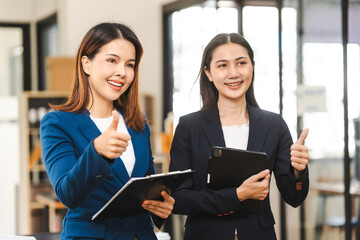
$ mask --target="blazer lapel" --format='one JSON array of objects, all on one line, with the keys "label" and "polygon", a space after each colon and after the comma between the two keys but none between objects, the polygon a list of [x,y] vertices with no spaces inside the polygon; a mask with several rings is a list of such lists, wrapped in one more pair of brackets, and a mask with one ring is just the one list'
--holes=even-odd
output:
[{"label": "blazer lapel", "polygon": [[141,177],[145,176],[147,169],[148,171],[149,163],[149,152],[147,146],[146,139],[141,132],[135,132],[132,128],[128,128],[128,131],[131,137],[131,139],[134,151],[135,157],[135,164],[132,173],[132,177]]},{"label": "blazer lapel", "polygon": [[83,136],[90,142],[101,134],[101,133],[94,123],[91,119],[89,115],[90,114],[87,110],[80,115],[78,116],[82,118],[81,121],[82,122],[79,127],[79,129]]},{"label": "blazer lapel", "polygon": [[[92,121],[90,117],[90,112],[86,111],[82,113],[83,116],[82,123],[79,128],[80,131],[83,135],[89,142],[93,141],[93,139],[97,138],[101,133],[94,122]],[[129,180],[129,176],[127,171],[123,162],[120,158],[117,158],[113,164],[112,167],[113,174],[118,176],[120,178],[121,182],[125,183]]]},{"label": "blazer lapel", "polygon": [[225,142],[223,133],[220,120],[217,104],[215,104],[215,106],[208,110],[204,111],[204,117],[206,121],[206,122],[203,127],[203,130],[211,146],[218,146],[225,147]]},{"label": "blazer lapel", "polygon": [[[247,150],[258,151],[262,151],[262,150],[268,130],[269,126],[267,122],[262,120],[263,113],[261,109],[257,108],[247,105],[250,120],[249,121],[249,136]],[[204,112],[204,117],[206,121],[203,127],[203,130],[211,146],[220,146],[225,147],[225,142],[220,120],[219,113],[217,105],[208,110]]]},{"label": "blazer lapel", "polygon": [[266,121],[262,121],[262,115],[263,115],[262,111],[258,108],[257,108],[247,105],[250,120],[249,121],[249,136],[247,149],[249,150],[256,151],[262,151],[262,150],[269,126],[267,122]]}]

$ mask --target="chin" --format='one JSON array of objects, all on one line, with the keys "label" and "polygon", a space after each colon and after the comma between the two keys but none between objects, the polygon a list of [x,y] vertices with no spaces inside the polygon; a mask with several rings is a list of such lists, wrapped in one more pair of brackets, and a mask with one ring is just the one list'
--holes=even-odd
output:
[{"label": "chin", "polygon": [[122,94],[115,94],[117,95],[112,94],[110,96],[109,94],[107,98],[109,101],[113,101],[111,102],[118,100]]}]

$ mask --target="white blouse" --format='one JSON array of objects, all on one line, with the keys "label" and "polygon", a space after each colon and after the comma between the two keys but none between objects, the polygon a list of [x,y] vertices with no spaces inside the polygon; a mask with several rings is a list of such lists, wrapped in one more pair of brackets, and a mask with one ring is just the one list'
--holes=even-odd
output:
[{"label": "white blouse", "polygon": [[[127,141],[129,143],[127,147],[125,152],[123,152],[121,156],[121,161],[122,159],[130,178],[135,164],[135,156],[133,146],[131,140]],[[102,134],[109,126],[110,126],[113,120],[113,116],[112,116],[108,118],[95,118],[90,115],[90,117],[94,122]],[[118,132],[126,133],[130,134],[129,133],[126,127],[125,122],[121,114],[119,113],[118,112],[119,117],[118,128],[117,127]]]},{"label": "white blouse", "polygon": [[226,126],[222,126],[223,134],[224,134],[225,142],[226,147],[239,149],[246,150],[247,148],[249,133],[249,124],[247,123],[248,124],[236,125]]}]

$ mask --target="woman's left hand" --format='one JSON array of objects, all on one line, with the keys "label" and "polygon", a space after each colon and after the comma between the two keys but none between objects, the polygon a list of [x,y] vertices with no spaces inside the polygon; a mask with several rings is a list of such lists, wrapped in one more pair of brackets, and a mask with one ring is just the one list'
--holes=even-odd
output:
[{"label": "woman's left hand", "polygon": [[168,217],[172,212],[175,201],[166,191],[162,191],[161,194],[164,199],[164,201],[150,200],[146,200],[142,203],[142,207],[147,210],[160,217],[164,219]]},{"label": "woman's left hand", "polygon": [[290,149],[291,151],[290,156],[291,154],[291,164],[294,168],[294,172],[295,178],[296,178],[300,177],[303,171],[305,170],[309,160],[308,147],[304,146],[304,142],[308,134],[309,130],[307,127],[306,129],[304,129],[296,143],[292,145]]}]

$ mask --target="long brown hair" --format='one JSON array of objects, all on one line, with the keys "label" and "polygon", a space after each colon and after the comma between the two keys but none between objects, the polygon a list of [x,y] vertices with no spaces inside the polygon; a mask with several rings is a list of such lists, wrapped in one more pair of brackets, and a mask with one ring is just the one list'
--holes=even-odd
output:
[{"label": "long brown hair", "polygon": [[124,39],[130,42],[134,45],[136,53],[134,73],[134,80],[126,91],[118,99],[114,101],[114,106],[123,112],[127,125],[138,131],[143,129],[146,122],[145,118],[140,109],[138,94],[138,85],[139,65],[143,52],[142,45],[133,31],[128,27],[124,25],[116,23],[102,23],[95,26],[86,33],[81,43],[76,56],[75,77],[72,84],[72,92],[64,104],[56,105],[49,105],[54,109],[69,112],[84,112],[92,96],[90,85],[88,80],[88,76],[83,69],[81,59],[83,56],[87,56],[91,61],[98,52],[101,47],[115,39]]},{"label": "long brown hair", "polygon": [[[199,74],[200,82],[200,92],[202,99],[202,109],[208,109],[215,105],[218,99],[218,91],[215,86],[213,82],[210,82],[205,72],[205,68],[210,71],[210,65],[212,58],[214,50],[219,46],[228,43],[235,43],[245,47],[248,53],[251,62],[254,67],[255,65],[254,58],[254,54],[252,49],[248,42],[240,34],[236,33],[232,33],[228,34],[223,33],[215,36],[208,44],[204,50],[202,58],[201,66]],[[253,69],[252,81],[246,93],[246,98],[247,104],[255,107],[259,107],[257,102],[255,98],[253,85],[254,81],[254,68]]]}]

